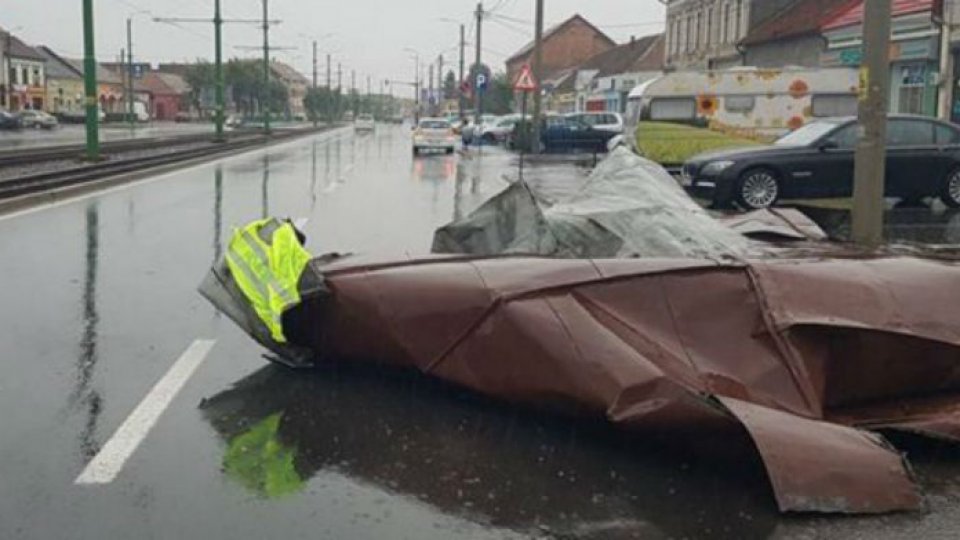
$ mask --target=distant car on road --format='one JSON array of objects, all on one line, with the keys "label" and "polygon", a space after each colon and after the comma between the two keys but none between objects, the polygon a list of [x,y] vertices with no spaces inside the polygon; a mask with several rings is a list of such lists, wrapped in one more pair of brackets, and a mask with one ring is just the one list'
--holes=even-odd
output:
[{"label": "distant car on road", "polygon": [[356,131],[375,131],[375,120],[372,114],[359,114],[354,123],[354,127]]},{"label": "distant car on road", "polygon": [[32,128],[55,129],[59,124],[57,118],[43,111],[31,110],[23,110],[20,114],[22,125],[26,128]]},{"label": "distant car on road", "polygon": [[584,112],[582,113],[574,113],[567,116],[571,118],[577,119],[598,130],[610,131],[618,134],[622,134],[624,130],[624,119],[619,113],[611,112]]},{"label": "distant car on road", "polygon": [[514,130],[515,127],[521,119],[521,115],[507,115],[490,124],[483,125],[480,137],[483,142],[492,144],[504,142]]},{"label": "distant car on road", "polygon": [[618,134],[611,131],[598,129],[575,117],[553,116],[548,116],[543,122],[541,137],[541,141],[544,151],[549,152],[587,151],[601,153],[607,151],[608,142]]},{"label": "distant car on road", "polygon": [[4,110],[0,109],[0,129],[9,130],[16,130],[22,128],[23,124],[20,115]]},{"label": "distant car on road", "polygon": [[423,150],[434,149],[443,150],[448,154],[452,154],[455,150],[457,137],[449,121],[442,118],[423,118],[419,123],[415,129],[413,135],[413,155],[419,155]]},{"label": "distant car on road", "polygon": [[[825,198],[850,197],[853,192],[854,158],[858,127],[856,117],[819,119],[777,140],[772,146],[737,149],[702,154],[687,161],[681,172],[681,182],[696,195],[710,199],[717,206],[728,206],[734,203],[747,210],[770,207],[780,200],[794,198]],[[926,117],[907,115],[890,115],[888,124],[885,196],[915,202],[931,196],[938,197],[950,208],[960,208],[960,129],[953,125]]]},{"label": "distant car on road", "polygon": [[499,117],[495,115],[482,115],[479,127],[476,123],[475,115],[470,117],[465,125],[461,127],[461,136],[463,144],[471,144],[477,142],[479,143],[484,127],[496,123]]}]

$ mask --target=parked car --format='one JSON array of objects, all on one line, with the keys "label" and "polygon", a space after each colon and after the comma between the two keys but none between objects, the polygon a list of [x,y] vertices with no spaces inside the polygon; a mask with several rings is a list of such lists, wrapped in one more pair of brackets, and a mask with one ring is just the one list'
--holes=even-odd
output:
[{"label": "parked car", "polygon": [[610,131],[618,134],[622,134],[624,130],[624,119],[619,113],[613,112],[584,112],[580,113],[574,113],[567,116],[577,119],[598,130]]},{"label": "parked car", "polygon": [[606,152],[608,142],[618,134],[611,131],[597,129],[577,118],[558,116],[548,116],[544,121],[541,131],[541,141],[544,152],[584,151],[599,152]]},{"label": "parked car", "polygon": [[480,142],[480,136],[485,126],[495,123],[499,117],[495,115],[482,115],[479,128],[477,125],[475,115],[468,118],[468,122],[461,128],[461,136],[463,144],[471,144],[476,142]]},{"label": "parked car", "polygon": [[[856,117],[817,120],[779,139],[771,146],[729,150],[699,155],[687,161],[681,172],[681,181],[696,195],[710,199],[719,207],[735,203],[746,210],[770,207],[780,200],[794,198],[831,198],[851,196],[853,191],[854,157],[858,127]],[[926,117],[907,115],[890,115],[888,124],[885,195],[915,202],[931,196],[938,197],[950,208],[960,208],[960,129],[953,125]]]},{"label": "parked car", "polygon": [[374,131],[376,126],[374,117],[370,114],[359,114],[356,119],[354,123],[354,127],[356,131]]},{"label": "parked car", "polygon": [[448,154],[452,154],[455,150],[455,146],[457,138],[450,123],[446,119],[440,118],[422,118],[413,133],[413,153],[415,156],[420,154],[422,150],[433,149],[443,150]]},{"label": "parked car", "polygon": [[489,124],[483,125],[480,137],[483,142],[492,144],[504,142],[513,131],[517,124],[521,119],[521,115],[509,115],[498,118],[497,121]]},{"label": "parked car", "polygon": [[15,130],[23,127],[22,120],[20,115],[4,110],[0,109],[0,129],[9,130]]},{"label": "parked car", "polygon": [[26,128],[32,128],[55,129],[59,124],[57,118],[45,112],[36,110],[23,110],[20,114],[22,126]]}]

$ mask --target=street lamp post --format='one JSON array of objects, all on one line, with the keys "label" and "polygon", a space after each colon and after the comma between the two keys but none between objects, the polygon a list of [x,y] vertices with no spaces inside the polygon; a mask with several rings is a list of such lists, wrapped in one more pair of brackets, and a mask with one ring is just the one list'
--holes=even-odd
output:
[{"label": "street lamp post", "polygon": [[420,55],[417,50],[410,48],[404,48],[405,51],[414,53],[411,57],[415,62],[415,71],[413,85],[415,94],[414,123],[419,124],[420,112],[420,61],[419,63]]}]

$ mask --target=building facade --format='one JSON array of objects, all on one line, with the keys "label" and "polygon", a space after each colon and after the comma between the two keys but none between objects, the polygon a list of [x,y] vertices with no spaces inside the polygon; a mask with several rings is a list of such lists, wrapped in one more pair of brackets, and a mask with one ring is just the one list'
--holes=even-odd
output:
[{"label": "building facade", "polygon": [[[890,112],[929,115],[936,115],[938,94],[940,86],[940,63],[942,2],[935,0],[893,0],[892,32],[890,50]],[[860,66],[863,53],[862,31],[863,19],[863,4],[861,0],[837,12],[822,28],[827,45],[821,59],[822,66]]]},{"label": "building facade", "polygon": [[851,0],[795,0],[795,2],[755,25],[739,43],[739,48],[743,52],[745,65],[766,68],[778,68],[786,66],[819,67],[827,43],[820,30],[840,10],[850,5]]},{"label": "building facade", "polygon": [[288,119],[306,119],[306,112],[305,101],[306,95],[311,83],[307,78],[291,66],[285,63],[274,60],[271,64],[271,72],[274,78],[283,84],[288,89],[288,105],[285,114]]},{"label": "building facade", "polygon": [[580,67],[578,80],[576,110],[580,111],[625,113],[628,95],[635,86],[662,74],[665,39],[663,33],[636,39],[595,56]]},{"label": "building facade", "polygon": [[153,119],[160,121],[175,121],[180,113],[189,111],[189,96],[190,88],[183,78],[173,73],[163,73],[150,71],[144,74],[140,82],[148,90],[152,97],[150,114]]},{"label": "building facade", "polygon": [[796,0],[665,0],[667,9],[666,18],[666,34],[665,63],[668,69],[690,70],[707,69],[722,69],[745,64],[743,54],[738,45],[754,28],[792,4]]},{"label": "building facade", "polygon": [[51,48],[44,46],[38,46],[37,50],[46,57],[46,76],[47,88],[46,110],[51,113],[78,113],[83,111],[84,95],[84,85],[82,71],[75,70],[73,66],[58,55]]},{"label": "building facade", "polygon": [[45,68],[46,60],[45,56],[35,49],[27,45],[10,32],[1,32],[0,39],[5,40],[3,62],[4,82],[2,106],[13,111],[28,109],[43,110],[46,106],[46,83]]},{"label": "building facade", "polygon": [[[596,55],[614,48],[617,44],[602,31],[578,14],[544,32],[542,46],[542,66],[540,78],[547,79],[557,72],[576,67],[580,65]],[[507,74],[510,81],[515,81],[524,65],[532,65],[533,43],[529,43],[506,61]]]}]

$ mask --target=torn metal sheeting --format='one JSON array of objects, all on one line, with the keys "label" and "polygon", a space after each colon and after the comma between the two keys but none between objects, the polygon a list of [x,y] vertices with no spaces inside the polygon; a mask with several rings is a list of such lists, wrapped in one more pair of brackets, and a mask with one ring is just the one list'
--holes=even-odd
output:
[{"label": "torn metal sheeting", "polygon": [[683,434],[723,426],[727,429],[745,428],[765,464],[778,505],[782,511],[870,513],[919,508],[923,501],[901,456],[878,435],[863,428],[892,428],[954,439],[960,432],[960,309],[960,266],[910,257],[863,260],[800,260],[727,263],[690,259],[562,259],[522,257],[432,258],[381,264],[353,263],[350,258],[312,262],[311,270],[323,278],[328,292],[312,295],[291,319],[291,341],[314,352],[319,362],[372,361],[415,368],[427,374],[503,400],[596,415],[628,429]]},{"label": "torn metal sheeting", "polygon": [[576,193],[552,206],[545,202],[524,182],[516,182],[488,201],[466,218],[437,229],[432,250],[436,253],[485,255],[525,253],[569,258],[686,257],[733,260],[746,256],[764,254],[762,245],[750,240],[796,241],[825,239],[826,235],[815,223],[796,210],[787,209],[765,210],[717,219],[693,201],[661,166],[621,148],[616,150],[599,164]]}]

